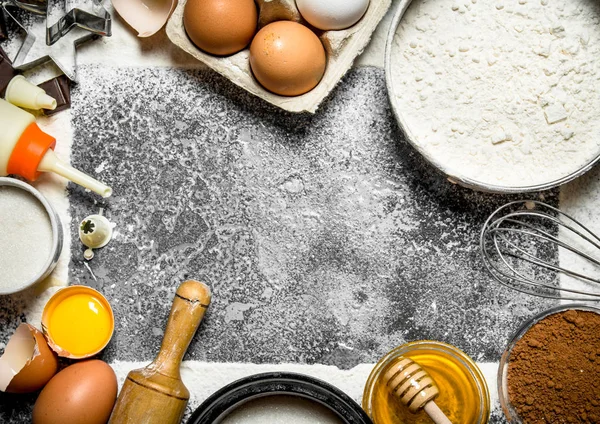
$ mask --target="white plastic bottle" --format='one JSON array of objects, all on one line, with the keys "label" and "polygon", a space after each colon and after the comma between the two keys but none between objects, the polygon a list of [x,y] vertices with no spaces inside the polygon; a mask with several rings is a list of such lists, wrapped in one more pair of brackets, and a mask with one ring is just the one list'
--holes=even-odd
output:
[{"label": "white plastic bottle", "polygon": [[56,144],[55,138],[42,131],[36,123],[33,115],[11,104],[4,100],[0,99],[0,176],[11,174],[19,175],[32,181],[36,180],[42,172],[54,172],[104,197],[108,197],[113,193],[111,188],[65,163],[58,159],[53,150]]}]

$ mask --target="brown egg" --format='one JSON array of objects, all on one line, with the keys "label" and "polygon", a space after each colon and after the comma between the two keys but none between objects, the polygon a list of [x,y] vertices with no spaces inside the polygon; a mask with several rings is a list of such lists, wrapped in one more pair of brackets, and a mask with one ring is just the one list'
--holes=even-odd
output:
[{"label": "brown egg", "polygon": [[257,33],[250,47],[250,64],[255,77],[266,89],[278,94],[286,96],[294,96],[306,93],[314,88],[320,81],[325,71],[326,63],[326,53],[320,40],[311,30],[300,24],[290,21],[277,21],[266,26]]},{"label": "brown egg", "polygon": [[216,55],[229,55],[244,49],[250,42],[256,31],[258,17],[257,10],[254,0],[187,0],[184,11],[184,26],[189,37],[196,46],[209,53]]},{"label": "brown egg", "polygon": [[108,421],[117,397],[117,381],[115,373],[109,365],[99,360],[89,360],[73,364],[61,371],[52,378],[40,393],[33,410],[33,424],[104,424]]}]

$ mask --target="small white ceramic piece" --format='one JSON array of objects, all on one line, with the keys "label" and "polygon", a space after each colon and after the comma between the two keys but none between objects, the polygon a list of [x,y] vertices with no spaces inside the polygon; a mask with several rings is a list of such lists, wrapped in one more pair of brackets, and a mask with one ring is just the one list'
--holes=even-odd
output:
[{"label": "small white ceramic piece", "polygon": [[297,6],[302,16],[308,23],[317,28],[325,31],[346,29],[356,24],[362,17],[365,13],[369,5],[369,0],[296,0]]},{"label": "small white ceramic piece", "polygon": [[46,93],[43,89],[29,82],[26,78],[21,75],[13,77],[6,89],[5,98],[8,102],[16,106],[34,110],[46,109],[49,110],[54,110],[57,105],[57,101]]},{"label": "small white ceramic piece", "polygon": [[138,32],[138,37],[148,37],[155,34],[164,26],[177,3],[177,0],[112,0],[112,4],[121,17],[134,29]]},{"label": "small white ceramic piece", "polygon": [[107,218],[101,215],[90,215],[81,222],[79,226],[79,237],[82,243],[88,248],[84,253],[84,259],[91,260],[94,256],[93,249],[97,249],[106,246],[112,237],[114,224],[110,223]]}]

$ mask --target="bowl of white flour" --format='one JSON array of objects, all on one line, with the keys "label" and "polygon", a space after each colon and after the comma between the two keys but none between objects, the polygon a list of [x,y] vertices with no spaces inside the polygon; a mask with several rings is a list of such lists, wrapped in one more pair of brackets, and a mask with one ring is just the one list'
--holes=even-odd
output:
[{"label": "bowl of white flour", "polygon": [[391,25],[386,48],[386,79],[390,101],[400,127],[413,147],[432,164],[446,174],[451,182],[482,191],[509,193],[544,190],[568,182],[590,169],[600,158],[600,121],[597,117],[600,104],[600,2],[593,0],[571,1],[539,0],[401,0]]},{"label": "bowl of white flour", "polygon": [[47,277],[55,267],[62,249],[63,233],[59,218],[48,201],[43,196],[40,192],[28,184],[16,179],[1,177],[0,182],[0,295],[12,294],[27,288]]}]

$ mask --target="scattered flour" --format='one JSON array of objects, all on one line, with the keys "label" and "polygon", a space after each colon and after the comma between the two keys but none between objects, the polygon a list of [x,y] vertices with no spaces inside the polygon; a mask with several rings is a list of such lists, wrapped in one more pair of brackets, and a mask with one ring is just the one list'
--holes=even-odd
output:
[{"label": "scattered flour", "polygon": [[252,400],[235,409],[222,420],[220,424],[254,424],[275,423],[298,424],[341,424],[341,420],[331,411],[316,402],[294,396],[277,395],[273,396],[264,397]]},{"label": "scattered flour", "polygon": [[[290,372],[308,375],[325,381],[341,390],[360,404],[362,399],[364,387],[369,375],[375,364],[368,363],[360,364],[350,370],[341,370],[336,367],[318,364],[291,364],[287,363],[275,364],[229,363],[217,362],[183,361],[181,368],[182,378],[191,395],[186,415],[190,415],[198,406],[217,390],[241,378],[260,373],[271,372]],[[498,362],[477,362],[486,379],[490,394],[491,404],[495,410],[499,410],[496,375],[498,368]],[[117,376],[118,384],[121,389],[129,371],[145,366],[148,362],[115,361],[110,364]]]},{"label": "scattered flour", "polygon": [[53,235],[50,219],[43,205],[32,195],[21,189],[9,186],[0,186],[0,238],[0,290],[5,290],[20,286],[40,273],[51,255]]},{"label": "scattered flour", "polygon": [[[600,168],[596,168],[589,173],[566,186],[560,192],[560,202],[561,210],[578,220],[595,234],[600,234],[600,221],[597,210],[600,199]],[[587,275],[593,276],[598,275],[598,267],[582,257],[566,249],[558,249],[559,264],[563,267]],[[560,284],[561,288],[594,293],[600,293],[600,286],[594,283],[586,282],[563,273],[560,273]],[[599,259],[600,251],[586,243],[577,242],[572,233],[561,226],[559,230],[559,240],[568,243],[573,243],[593,258]],[[598,301],[589,301],[590,306],[598,306]],[[561,300],[562,304],[573,303],[573,300]]]},{"label": "scattered flour", "polygon": [[491,185],[521,187],[551,182],[573,173],[600,153],[599,122],[596,115],[600,105],[600,3],[593,0],[572,1],[546,0],[461,0],[455,1],[415,0],[408,9],[397,31],[392,52],[392,76],[397,104],[412,138],[432,161],[452,175]]}]

